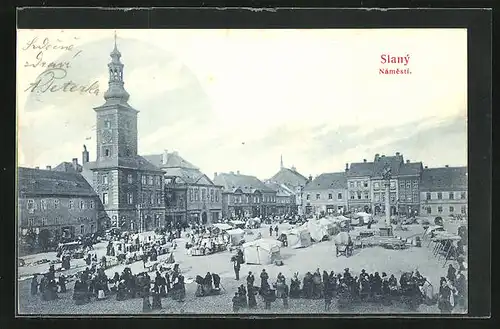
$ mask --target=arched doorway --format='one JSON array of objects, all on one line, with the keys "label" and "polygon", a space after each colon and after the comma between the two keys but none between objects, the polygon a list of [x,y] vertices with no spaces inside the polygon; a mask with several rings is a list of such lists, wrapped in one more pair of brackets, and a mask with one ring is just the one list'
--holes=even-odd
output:
[{"label": "arched doorway", "polygon": [[201,217],[201,221],[203,225],[206,225],[207,223],[207,213],[205,212],[203,212]]}]

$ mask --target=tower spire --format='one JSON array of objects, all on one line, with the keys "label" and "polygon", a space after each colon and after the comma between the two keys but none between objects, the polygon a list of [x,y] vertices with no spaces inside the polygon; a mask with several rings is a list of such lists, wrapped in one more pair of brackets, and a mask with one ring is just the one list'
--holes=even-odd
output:
[{"label": "tower spire", "polygon": [[280,161],[280,169],[284,168],[283,163],[283,157],[281,154]]},{"label": "tower spire", "polygon": [[117,44],[117,35],[115,30],[114,35],[114,47],[111,53],[110,52],[111,61],[108,65],[109,75],[109,86],[107,91],[105,92],[104,97],[107,102],[120,103],[126,103],[130,96],[124,88],[123,73],[123,69],[124,65],[120,62],[121,54],[118,49]]}]

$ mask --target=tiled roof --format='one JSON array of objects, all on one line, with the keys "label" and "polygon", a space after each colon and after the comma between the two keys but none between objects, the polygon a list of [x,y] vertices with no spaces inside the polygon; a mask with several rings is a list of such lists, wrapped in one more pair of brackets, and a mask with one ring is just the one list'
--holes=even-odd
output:
[{"label": "tiled roof", "polygon": [[73,163],[69,162],[62,162],[51,170],[55,171],[70,172],[74,173],[78,173],[82,171],[83,169],[83,167],[79,164],[77,164],[77,170],[74,169]]},{"label": "tiled roof", "polygon": [[441,167],[439,168],[434,168],[424,169],[422,174],[421,189],[423,191],[452,191],[467,190],[468,181],[467,172],[467,167]]},{"label": "tiled roof", "polygon": [[228,173],[219,173],[214,179],[214,183],[223,187],[225,192],[233,192],[237,190],[237,189],[241,189],[243,193],[253,193],[258,190],[262,192],[273,192],[275,191],[264,184],[264,183],[254,176],[245,175]]},{"label": "tiled roof", "polygon": [[138,156],[124,157],[116,158],[112,158],[108,160],[92,162],[88,165],[89,169],[96,168],[114,168],[116,167],[133,169],[143,171],[154,171],[159,172],[162,170],[141,156],[137,155]]},{"label": "tiled roof", "polygon": [[414,176],[420,175],[422,173],[423,167],[422,162],[415,162],[411,163],[406,163],[402,164],[399,171],[399,175]]},{"label": "tiled roof", "polygon": [[318,190],[342,189],[347,189],[347,176],[345,172],[338,172],[334,173],[325,173],[321,174],[317,177],[309,184],[304,188],[305,191]]},{"label": "tiled roof", "polygon": [[286,197],[293,196],[294,194],[294,192],[284,184],[280,184],[275,182],[269,181],[268,181],[264,184],[273,190],[277,192],[276,196],[279,197]]},{"label": "tiled roof", "polygon": [[372,162],[363,162],[361,163],[351,163],[348,170],[347,175],[349,177],[372,176],[373,167],[374,163]]},{"label": "tiled roof", "polygon": [[24,195],[28,196],[43,195],[57,195],[80,196],[96,196],[96,194],[90,185],[81,174],[77,173],[57,171],[35,169],[22,167],[18,167],[18,189],[20,196]]},{"label": "tiled roof", "polygon": [[382,173],[387,163],[390,166],[391,170],[391,174],[392,176],[396,176],[399,174],[400,168],[403,162],[403,158],[400,154],[399,156],[383,156],[375,157],[374,163],[373,164],[373,168],[372,177],[382,177]]},{"label": "tiled roof", "polygon": [[288,168],[281,168],[281,170],[268,180],[282,184],[287,184],[285,185],[295,187],[300,186],[305,186],[308,179],[296,171]]},{"label": "tiled roof", "polygon": [[196,169],[200,169],[189,162],[180,156],[179,156],[177,152],[171,152],[167,154],[166,164],[163,161],[163,155],[161,154],[147,155],[143,157],[155,165],[160,168],[177,168]]},{"label": "tiled roof", "polygon": [[203,177],[211,186],[213,183],[207,176],[197,169],[177,168],[164,168],[163,170],[166,176],[172,177],[176,177],[180,178],[183,183],[188,184],[195,184],[200,182]]}]

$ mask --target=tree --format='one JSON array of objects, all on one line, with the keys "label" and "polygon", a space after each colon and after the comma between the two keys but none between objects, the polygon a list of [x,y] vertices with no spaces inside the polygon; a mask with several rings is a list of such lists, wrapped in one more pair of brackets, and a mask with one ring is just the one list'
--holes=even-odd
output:
[{"label": "tree", "polygon": [[30,228],[24,237],[24,241],[28,247],[29,251],[29,252],[33,252],[36,246],[36,233]]}]

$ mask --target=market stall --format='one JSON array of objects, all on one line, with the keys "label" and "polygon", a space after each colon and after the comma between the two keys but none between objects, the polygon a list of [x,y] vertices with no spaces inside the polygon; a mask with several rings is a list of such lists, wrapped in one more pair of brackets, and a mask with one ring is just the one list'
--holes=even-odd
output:
[{"label": "market stall", "polygon": [[227,229],[226,234],[228,234],[232,245],[239,245],[243,242],[244,242],[245,231],[239,228],[234,228],[236,229],[228,230]]},{"label": "market stall", "polygon": [[246,264],[251,264],[266,265],[274,263],[275,260],[279,260],[281,258],[280,251],[281,246],[281,242],[271,239],[261,239],[253,241],[243,244],[243,249],[244,257]]},{"label": "market stall", "polygon": [[310,246],[312,244],[311,240],[311,236],[309,232],[304,228],[300,227],[298,228],[294,228],[284,232],[288,246],[295,249],[298,248],[302,248]]}]

